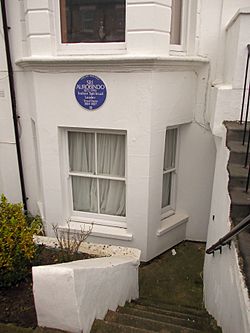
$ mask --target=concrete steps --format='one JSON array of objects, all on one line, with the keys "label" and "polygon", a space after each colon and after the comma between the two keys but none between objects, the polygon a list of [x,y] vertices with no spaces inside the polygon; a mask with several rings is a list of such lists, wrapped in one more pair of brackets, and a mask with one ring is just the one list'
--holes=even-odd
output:
[{"label": "concrete steps", "polygon": [[221,332],[213,318],[204,310],[202,299],[202,293],[203,287],[201,274],[204,262],[205,245],[201,243],[183,242],[175,247],[176,253],[173,257],[172,251],[167,251],[151,261],[147,263],[142,264],[139,269],[140,293],[140,298],[130,303],[126,303],[124,307],[118,307],[117,312],[109,311],[103,320],[95,320],[92,328],[91,333],[151,333],[155,332],[164,333],[196,333],[201,332],[212,333]]},{"label": "concrete steps", "polygon": [[92,328],[91,333],[107,333],[111,332],[116,333],[116,332],[127,333],[145,332],[149,333],[153,332],[168,333],[193,333],[204,332],[211,333],[222,332],[216,325],[215,321],[210,317],[206,311],[202,310],[163,303],[160,303],[145,299],[140,299],[135,302],[128,303],[123,307],[119,307],[116,312],[110,310],[107,314],[104,321],[96,320]]},{"label": "concrete steps", "polygon": [[[245,142],[245,145],[242,144],[244,132],[244,125],[237,122],[225,122],[225,126],[227,130],[227,137],[226,142],[227,146],[230,151],[230,155],[228,164],[229,180],[228,188],[231,201],[230,215],[233,225],[236,225],[245,217],[250,214],[250,187],[248,192],[246,192],[246,187],[248,172],[248,167],[250,160],[250,154],[248,155],[247,168],[244,167],[246,158],[247,144],[250,123],[247,124],[247,130]],[[243,260],[243,271],[244,271],[249,291],[250,289],[250,238],[249,229],[244,231],[237,237],[238,241],[238,247]]]}]

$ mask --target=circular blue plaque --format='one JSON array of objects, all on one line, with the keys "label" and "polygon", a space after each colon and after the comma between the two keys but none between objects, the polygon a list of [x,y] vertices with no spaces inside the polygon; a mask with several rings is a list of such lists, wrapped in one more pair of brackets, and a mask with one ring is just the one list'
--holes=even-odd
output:
[{"label": "circular blue plaque", "polygon": [[79,104],[83,107],[88,110],[94,110],[100,107],[105,101],[107,93],[107,90],[105,84],[99,77],[92,75],[86,75],[82,77],[81,77],[76,84],[75,89],[75,96]]}]

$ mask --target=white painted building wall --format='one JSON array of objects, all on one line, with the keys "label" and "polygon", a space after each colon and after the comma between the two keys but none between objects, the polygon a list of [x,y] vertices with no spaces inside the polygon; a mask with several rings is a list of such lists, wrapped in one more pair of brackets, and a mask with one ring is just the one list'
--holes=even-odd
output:
[{"label": "white painted building wall", "polygon": [[[208,122],[211,118],[210,111],[215,102],[210,97],[210,84],[224,73],[220,66],[220,47],[225,34],[225,25],[244,1],[225,2],[221,1],[187,1],[186,31],[186,40],[182,51],[175,51],[169,42],[171,10],[171,1],[127,1],[126,30],[126,42],[118,48],[108,49],[107,45],[87,48],[60,44],[59,10],[57,1],[42,0],[32,1],[8,1],[7,6],[11,45],[17,90],[17,104],[21,117],[20,122],[22,127],[21,140],[24,163],[24,170],[29,209],[32,213],[40,213],[44,218],[48,233],[51,234],[51,223],[63,224],[71,215],[66,194],[63,155],[66,150],[62,143],[64,128],[95,128],[124,130],[127,134],[127,229],[95,226],[92,241],[140,247],[143,260],[148,260],[180,241],[186,239],[206,241],[207,235],[215,158],[215,146]],[[161,204],[162,170],[165,129],[170,126],[179,126],[179,144],[176,196],[176,213],[174,218],[161,221]],[[94,113],[83,110],[74,99],[74,86],[78,79],[85,74],[94,74],[102,78],[108,88],[108,96],[104,105]],[[176,230],[170,229],[174,223]],[[78,227],[73,221],[71,226]]]},{"label": "white painted building wall", "polygon": [[[181,58],[178,52],[172,51],[169,42],[170,31],[171,1],[127,1],[127,27],[126,44],[118,50],[92,49],[73,47],[59,44],[59,26],[57,1],[13,1],[7,4],[9,25],[12,27],[10,35],[17,88],[17,102],[21,115],[24,170],[29,209],[33,213],[39,212],[44,218],[49,233],[51,234],[51,222],[63,225],[70,216],[65,188],[64,166],[62,162],[62,134],[64,128],[95,128],[123,130],[127,132],[127,229],[95,226],[91,241],[137,247],[142,250],[142,260],[148,260],[186,238],[194,240],[206,240],[215,153],[212,135],[205,127],[206,90],[208,79],[208,59],[198,56],[199,32],[198,22],[191,17],[200,17],[200,5],[192,2],[189,9],[190,13],[187,17],[187,39]],[[179,159],[176,195],[176,214],[174,218],[161,222],[161,206],[162,168],[164,149],[164,138],[166,127],[179,125],[180,138]],[[108,96],[104,105],[94,113],[87,112],[78,105],[73,94],[75,84],[80,77],[87,74],[94,74],[102,78],[108,88]],[[202,157],[211,155],[209,163]],[[73,228],[78,225],[72,222]],[[18,5],[19,11],[15,10]]]},{"label": "white painted building wall", "polygon": [[[207,247],[209,247],[230,231],[231,226],[230,219],[230,198],[228,192],[228,175],[227,166],[229,155],[229,151],[226,147],[226,130],[223,124],[223,120],[239,120],[240,116],[243,84],[247,52],[246,46],[249,42],[250,13],[249,8],[241,8],[235,7],[236,1],[225,3],[224,1],[221,19],[222,32],[221,33],[220,42],[225,47],[220,47],[217,57],[217,68],[215,72],[215,80],[210,91],[210,101],[209,105],[210,113],[210,125],[215,139],[216,147],[216,161],[209,226],[208,228]],[[228,248],[223,248],[223,254],[206,255],[204,269],[204,296],[206,308],[215,318],[225,333],[242,332],[249,332],[250,328],[250,305],[248,293],[243,276],[241,272],[237,250],[233,243],[231,250]],[[249,3],[239,1],[240,5],[245,6],[249,5]]]},{"label": "white painted building wall", "polygon": [[0,12],[0,24],[1,28],[0,41],[0,196],[3,192],[7,196],[10,201],[15,202],[21,202],[21,193],[17,160],[16,146],[14,132],[12,112],[10,95],[8,74],[6,58],[5,51],[5,47],[4,36],[2,26],[2,16]]},{"label": "white painted building wall", "polygon": [[[66,152],[63,142],[64,128],[114,129],[127,132],[127,204],[126,229],[94,225],[91,241],[137,247],[142,250],[142,260],[149,260],[184,239],[214,242],[229,229],[228,212],[227,177],[225,167],[227,151],[224,146],[225,133],[222,126],[224,120],[234,120],[239,118],[239,106],[241,95],[246,46],[249,41],[249,7],[249,0],[185,0],[186,11],[183,48],[177,49],[170,45],[171,0],[127,0],[126,29],[126,42],[114,48],[107,45],[85,46],[60,44],[60,33],[58,1],[46,0],[7,1],[8,22],[11,28],[9,32],[15,77],[18,111],[20,115],[22,149],[25,181],[29,210],[33,213],[40,213],[44,219],[49,234],[51,234],[51,223],[65,224],[65,220],[71,216],[65,185],[65,166],[64,159]],[[208,309],[223,326],[228,318],[222,311],[223,294],[234,285],[237,292],[230,294],[236,303],[234,320],[244,330],[247,322],[236,308],[246,303],[234,251],[227,251],[225,261],[219,256],[214,260],[210,257],[206,258],[205,269],[205,298]],[[0,88],[6,92],[5,98],[0,97],[0,188],[12,201],[21,200],[14,146],[8,85],[5,75],[6,64],[1,52],[0,64]],[[179,130],[179,140],[175,215],[161,221],[162,167],[163,163],[165,129],[170,126],[177,126]],[[105,104],[95,112],[87,112],[79,106],[74,97],[74,87],[78,79],[87,74],[94,74],[102,78],[107,87],[108,95]],[[79,228],[79,222],[71,221],[72,228]],[[2,36],[0,52],[4,51]],[[222,277],[226,277],[224,287],[222,281]],[[222,203],[217,202],[222,197]]]}]

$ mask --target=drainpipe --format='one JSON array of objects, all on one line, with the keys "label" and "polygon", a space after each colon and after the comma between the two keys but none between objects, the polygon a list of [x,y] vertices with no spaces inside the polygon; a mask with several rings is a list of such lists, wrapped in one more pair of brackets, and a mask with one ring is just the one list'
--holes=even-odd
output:
[{"label": "drainpipe", "polygon": [[18,119],[21,117],[17,113],[16,100],[14,82],[13,70],[12,65],[10,51],[10,47],[8,33],[9,28],[7,23],[7,19],[5,1],[1,0],[1,5],[3,25],[4,36],[7,62],[10,91],[12,111],[15,137],[17,154],[19,172],[21,188],[22,198],[23,205],[25,213],[27,212],[27,200],[25,188],[22,159],[18,128]]}]

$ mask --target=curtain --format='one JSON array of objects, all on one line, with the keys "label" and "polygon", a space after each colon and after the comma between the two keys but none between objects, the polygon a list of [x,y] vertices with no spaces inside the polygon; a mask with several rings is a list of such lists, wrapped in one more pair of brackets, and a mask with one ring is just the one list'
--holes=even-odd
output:
[{"label": "curtain", "polygon": [[163,208],[170,205],[171,201],[171,187],[172,177],[172,173],[167,173],[163,175],[163,180],[162,197],[162,208]]},{"label": "curtain", "polygon": [[69,159],[70,171],[81,172],[94,173],[94,155],[95,157],[94,150],[94,133],[73,132],[69,132],[69,138],[68,136],[69,146]]},{"label": "curtain", "polygon": [[72,186],[73,202],[73,206],[74,210],[81,211],[98,213],[97,200],[97,183],[96,179],[83,177],[73,176],[72,177]]},{"label": "curtain", "polygon": [[[98,174],[123,177],[125,176],[125,135],[103,134],[97,134],[97,164]],[[104,214],[117,215],[125,216],[125,181],[109,180],[99,180],[100,190],[100,212]]]},{"label": "curtain", "polygon": [[[113,134],[97,134],[96,136],[92,133],[85,133],[69,132],[69,157],[70,171],[93,173],[93,177],[89,178],[82,176],[72,176],[72,184],[73,202],[74,210],[121,216],[125,216],[126,210],[125,187],[125,181],[109,179],[99,179],[94,175],[99,175],[111,177],[125,177],[125,136]],[[95,167],[94,155],[97,155],[97,167]],[[97,144],[95,144],[95,138],[97,138]],[[95,153],[95,145],[97,148],[97,152]],[[96,197],[99,192],[99,198]]]},{"label": "curtain", "polygon": [[104,174],[108,175],[124,177],[125,175],[125,135],[103,134],[97,134],[97,162],[98,174]]},{"label": "curtain", "polygon": [[[166,131],[165,144],[164,160],[163,167],[163,171],[166,171],[175,167],[176,150],[177,138],[177,129],[175,128],[173,129],[169,129]],[[163,208],[170,205],[171,201],[171,197],[172,177],[172,172],[168,172],[170,173],[165,173],[163,174],[162,195],[162,208]]]},{"label": "curtain", "polygon": [[176,129],[171,129],[166,131],[165,144],[164,162],[163,169],[165,171],[174,167],[175,167],[175,159],[176,149],[177,133],[177,129],[175,128]]}]

